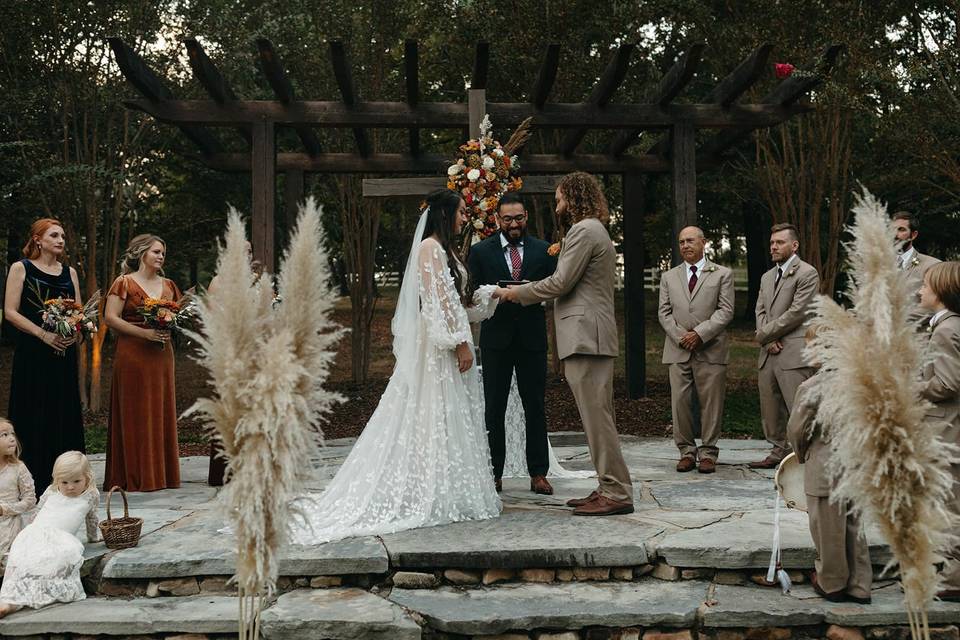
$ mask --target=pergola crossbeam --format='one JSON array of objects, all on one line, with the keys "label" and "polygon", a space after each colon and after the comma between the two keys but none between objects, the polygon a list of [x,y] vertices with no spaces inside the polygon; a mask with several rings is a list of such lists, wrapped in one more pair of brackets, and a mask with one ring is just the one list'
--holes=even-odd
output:
[{"label": "pergola crossbeam", "polygon": [[[343,43],[339,41],[331,41],[329,44],[334,75],[344,104],[348,107],[353,107],[357,102],[350,68]],[[370,155],[370,147],[366,132],[362,127],[353,127],[353,133],[359,154],[363,157]]]},{"label": "pergola crossbeam", "polygon": [[[119,38],[112,37],[108,40],[118,65],[122,73],[147,100],[155,104],[161,104],[174,98],[173,94],[135,51]],[[177,127],[198,147],[205,157],[220,152],[220,144],[210,132],[202,127],[191,124],[176,123]]]},{"label": "pergola crossbeam", "polygon": [[[218,104],[223,104],[237,100],[237,96],[205,51],[199,42],[193,38],[188,38],[183,41],[188,54],[189,62],[194,76],[212,99]],[[238,126],[234,128],[246,142],[248,146],[252,144],[251,134],[248,128],[244,126]]]},{"label": "pergola crossbeam", "polygon": [[[706,45],[698,43],[682,54],[662,78],[653,97],[650,102],[666,108],[673,100],[693,78],[700,63]],[[608,153],[615,156],[619,156],[635,143],[644,129],[634,129],[627,131],[621,132],[609,146]]]},{"label": "pergola crossbeam", "polygon": [[537,109],[541,109],[546,103],[555,82],[559,66],[560,52],[560,45],[556,43],[552,43],[547,46],[544,57],[544,59],[539,69],[536,81],[530,94],[530,101]]},{"label": "pergola crossbeam", "polygon": [[[601,108],[607,105],[609,101],[625,79],[629,64],[630,58],[635,48],[634,44],[628,43],[620,46],[611,58],[603,73],[594,86],[586,101],[588,105]],[[560,154],[567,156],[572,155],[587,133],[587,127],[580,127],[567,133],[560,146]]]},{"label": "pergola crossbeam", "polygon": [[[291,104],[295,99],[295,94],[292,84],[287,75],[281,60],[270,41],[263,38],[256,40],[262,70],[279,101],[283,104]],[[293,127],[301,141],[307,153],[313,157],[322,151],[318,137],[309,126],[302,124],[295,124]]]}]

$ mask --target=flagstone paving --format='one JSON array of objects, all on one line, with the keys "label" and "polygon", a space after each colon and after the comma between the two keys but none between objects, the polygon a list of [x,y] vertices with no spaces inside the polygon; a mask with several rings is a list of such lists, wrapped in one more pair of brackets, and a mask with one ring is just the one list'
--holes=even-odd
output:
[{"label": "flagstone paving", "polygon": [[[280,575],[291,577],[284,589],[306,585],[335,587],[327,589],[298,589],[280,594],[263,615],[263,635],[267,638],[420,638],[423,624],[429,631],[474,635],[541,629],[581,629],[587,627],[723,628],[836,624],[858,626],[906,624],[902,598],[897,584],[878,582],[872,606],[828,603],[815,596],[806,584],[797,584],[789,595],[774,589],[742,585],[748,575],[767,569],[773,532],[775,493],[771,471],[748,469],[745,463],[762,457],[768,444],[756,441],[720,441],[721,459],[715,475],[675,473],[676,451],[670,440],[624,437],[622,446],[634,480],[636,512],[609,518],[574,518],[564,501],[587,494],[597,486],[595,479],[552,479],[554,496],[533,495],[526,478],[506,478],[502,495],[505,510],[499,518],[315,545],[292,546],[281,552]],[[131,514],[145,519],[141,543],[133,549],[109,551],[100,543],[86,544],[84,573],[93,584],[135,585],[128,595],[157,594],[157,580],[185,579],[192,587],[181,592],[196,594],[199,576],[220,576],[209,583],[221,583],[234,572],[235,542],[226,527],[217,489],[206,486],[207,457],[182,458],[182,488],[129,496]],[[13,614],[0,621],[0,635],[230,633],[235,629],[238,602],[224,593],[205,593],[195,596],[121,599],[99,596],[80,602]],[[815,554],[804,512],[780,510],[783,565],[791,569],[811,569]],[[351,449],[352,439],[331,441],[318,455],[311,489],[322,490]],[[590,469],[589,455],[581,433],[550,434],[557,453],[568,469]],[[434,585],[446,569],[458,570],[436,589],[391,587],[394,570],[421,572],[408,579]],[[933,624],[960,622],[960,605],[937,603],[930,609]],[[890,556],[874,528],[868,527],[873,563],[882,566]],[[478,584],[485,571],[498,572],[486,587]],[[95,471],[102,477],[103,456],[93,456]],[[115,494],[111,511],[122,515],[122,501]]]}]

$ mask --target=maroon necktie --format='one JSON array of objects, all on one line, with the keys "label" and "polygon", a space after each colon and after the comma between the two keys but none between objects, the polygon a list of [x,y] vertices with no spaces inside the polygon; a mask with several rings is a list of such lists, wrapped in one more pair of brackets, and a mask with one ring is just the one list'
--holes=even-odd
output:
[{"label": "maroon necktie", "polygon": [[510,245],[510,258],[512,269],[512,279],[519,282],[521,275],[521,270],[522,262],[518,247],[515,245]]},{"label": "maroon necktie", "polygon": [[694,290],[698,280],[696,272],[698,268],[694,265],[690,266],[691,275],[688,282],[688,289],[691,294]]}]

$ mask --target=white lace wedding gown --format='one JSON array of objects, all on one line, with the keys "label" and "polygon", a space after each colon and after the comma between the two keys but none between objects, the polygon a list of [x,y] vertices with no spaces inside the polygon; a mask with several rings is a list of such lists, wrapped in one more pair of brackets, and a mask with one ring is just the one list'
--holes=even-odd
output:
[{"label": "white lace wedding gown", "polygon": [[[447,264],[447,256],[440,244],[430,237],[412,247],[393,323],[395,368],[380,402],[340,469],[322,494],[309,497],[302,506],[303,514],[291,529],[292,543],[313,544],[349,537],[382,534],[454,522],[497,517],[502,506],[495,489],[483,413],[482,392],[476,366],[460,374],[454,348],[463,341],[473,345],[469,323],[491,316],[497,304],[491,296],[496,287],[486,285],[475,295],[475,305],[468,310],[462,305]],[[421,238],[426,218],[423,214],[414,237]]]},{"label": "white lace wedding gown", "polygon": [[57,602],[72,602],[86,598],[79,574],[83,561],[84,546],[75,535],[81,524],[85,523],[88,540],[95,541],[99,538],[97,525],[98,517],[99,493],[92,487],[78,497],[67,497],[49,487],[40,499],[37,517],[20,532],[11,546],[0,594],[0,602],[26,607],[37,608]]}]

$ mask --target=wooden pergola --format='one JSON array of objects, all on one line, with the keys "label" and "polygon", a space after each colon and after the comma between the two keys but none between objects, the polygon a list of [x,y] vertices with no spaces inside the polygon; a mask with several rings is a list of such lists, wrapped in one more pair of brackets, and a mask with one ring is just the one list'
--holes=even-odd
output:
[{"label": "wooden pergola", "polygon": [[[109,40],[121,71],[143,97],[124,103],[176,127],[197,146],[204,164],[222,171],[250,172],[252,187],[252,242],[255,257],[266,265],[273,265],[277,171],[285,174],[287,220],[295,214],[296,203],[302,200],[306,173],[340,173],[429,175],[426,179],[365,179],[364,196],[419,195],[446,183],[445,172],[451,157],[421,151],[421,129],[459,129],[475,137],[484,113],[503,131],[532,116],[532,127],[561,129],[566,132],[555,153],[521,154],[526,193],[552,193],[558,175],[577,170],[598,174],[623,175],[623,242],[627,385],[630,398],[645,394],[645,367],[643,263],[643,174],[671,174],[675,231],[696,222],[696,171],[722,163],[726,152],[749,136],[753,130],[774,126],[814,107],[803,100],[834,64],[843,46],[831,45],[811,67],[816,73],[797,73],[782,80],[758,103],[737,102],[769,69],[770,44],[759,46],[698,103],[673,102],[695,75],[705,48],[701,43],[683,53],[643,103],[622,104],[610,102],[625,79],[635,45],[624,44],[615,49],[585,101],[573,104],[548,101],[559,68],[560,44],[549,44],[525,102],[487,102],[486,97],[490,46],[483,41],[476,45],[471,85],[464,102],[421,102],[417,41],[407,40],[404,49],[405,102],[359,100],[343,42],[329,42],[330,57],[340,100],[307,100],[297,97],[278,54],[268,39],[257,40],[260,66],[277,99],[273,100],[240,100],[195,38],[184,40],[193,74],[210,96],[207,100],[178,100],[138,54],[120,38]],[[405,150],[387,153],[372,151],[368,133],[375,128],[407,128],[410,140]],[[356,151],[349,153],[325,152],[314,128],[351,129]],[[232,128],[246,141],[247,152],[226,152],[211,131],[213,127]],[[613,133],[603,153],[578,153],[578,148],[589,130],[609,130]],[[276,141],[277,127],[293,128],[300,142],[300,149],[279,152]],[[627,154],[646,130],[663,132],[661,139],[643,154]],[[715,130],[698,146],[697,129]]]}]

